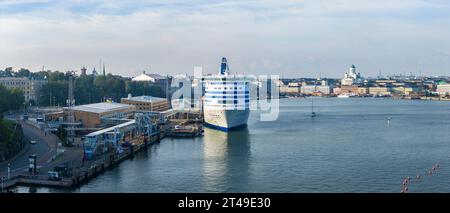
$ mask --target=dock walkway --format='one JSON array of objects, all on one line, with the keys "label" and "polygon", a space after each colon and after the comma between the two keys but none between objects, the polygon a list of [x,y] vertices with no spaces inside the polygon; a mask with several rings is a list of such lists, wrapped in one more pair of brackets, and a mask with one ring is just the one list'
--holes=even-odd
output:
[{"label": "dock walkway", "polygon": [[59,180],[49,180],[47,174],[27,175],[21,174],[10,178],[12,179],[6,180],[3,184],[3,190],[5,191],[16,186],[21,185],[41,186],[48,187],[56,187],[73,188],[79,186],[93,178],[107,169],[130,157],[135,153],[145,149],[146,147],[158,142],[166,136],[166,132],[163,132],[148,138],[148,142],[136,144],[124,149],[122,153],[118,154],[106,153],[92,160],[84,161],[80,160],[74,163],[72,170],[72,177],[64,177]]}]

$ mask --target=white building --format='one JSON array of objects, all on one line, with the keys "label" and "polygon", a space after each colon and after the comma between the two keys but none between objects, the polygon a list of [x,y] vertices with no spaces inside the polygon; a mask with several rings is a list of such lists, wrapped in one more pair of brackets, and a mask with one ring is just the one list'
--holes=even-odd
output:
[{"label": "white building", "polygon": [[331,87],[327,85],[306,85],[301,87],[301,93],[306,94],[321,93],[325,95],[329,95],[331,92]]},{"label": "white building", "polygon": [[306,85],[306,83],[303,84],[301,88],[301,93],[306,94],[321,93],[325,95],[329,95],[331,93],[332,89],[332,87],[328,85],[328,82],[324,80],[322,80],[321,83],[321,85]]},{"label": "white building", "polygon": [[6,88],[10,89],[15,88],[19,89],[23,92],[25,100],[25,101],[29,101],[32,100],[37,101],[38,97],[38,94],[41,87],[48,82],[47,79],[38,79],[23,77],[3,77],[5,78],[0,78],[0,84],[4,85]]},{"label": "white building", "polygon": [[361,83],[363,79],[361,77],[360,73],[358,73],[357,74],[355,65],[352,65],[349,70],[349,71],[344,74],[344,78],[341,81],[341,85],[345,85],[349,86],[354,84],[357,83]]},{"label": "white building", "polygon": [[132,77],[132,81],[150,82],[157,83],[161,81],[166,81],[167,79],[167,78],[158,74],[147,74],[146,75],[145,70],[142,74],[133,78]]},{"label": "white building", "polygon": [[441,85],[437,85],[437,87],[436,92],[440,95],[449,95],[450,93],[450,84],[439,84]]},{"label": "white building", "polygon": [[157,85],[165,92],[170,85],[169,78],[167,77],[162,76],[158,74],[147,74],[146,75],[145,70],[142,74],[133,78],[132,77],[132,81],[137,82],[150,82],[156,85]]}]

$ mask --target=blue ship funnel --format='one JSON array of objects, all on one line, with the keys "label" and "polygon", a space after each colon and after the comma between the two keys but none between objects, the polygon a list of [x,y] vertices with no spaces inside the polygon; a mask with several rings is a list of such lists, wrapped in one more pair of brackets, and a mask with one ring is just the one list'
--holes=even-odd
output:
[{"label": "blue ship funnel", "polygon": [[227,60],[224,56],[222,59],[221,68],[220,74],[223,75],[225,75],[226,74],[228,69],[229,69],[227,64]]}]

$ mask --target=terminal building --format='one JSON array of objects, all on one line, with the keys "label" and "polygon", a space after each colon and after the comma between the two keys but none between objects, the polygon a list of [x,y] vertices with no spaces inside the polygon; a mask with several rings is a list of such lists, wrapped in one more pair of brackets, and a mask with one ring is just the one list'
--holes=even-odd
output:
[{"label": "terminal building", "polygon": [[160,112],[168,110],[170,107],[169,101],[165,98],[161,98],[149,96],[140,96],[132,97],[131,94],[126,98],[121,98],[121,103],[135,106],[136,110],[139,111],[155,111]]},{"label": "terminal building", "polygon": [[[75,106],[73,108],[75,122],[81,123],[84,128],[98,128],[107,126],[109,124],[115,122],[109,122],[114,120],[129,119],[133,118],[134,112],[137,108],[135,106],[126,104],[118,103],[113,103],[104,102],[100,103],[91,104]],[[64,107],[64,114],[68,116],[68,107]]]}]

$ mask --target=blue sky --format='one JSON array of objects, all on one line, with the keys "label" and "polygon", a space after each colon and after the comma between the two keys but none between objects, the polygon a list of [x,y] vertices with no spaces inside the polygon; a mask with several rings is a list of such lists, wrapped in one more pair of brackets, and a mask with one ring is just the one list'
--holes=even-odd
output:
[{"label": "blue sky", "polygon": [[38,71],[42,66],[54,70],[79,70],[81,66],[87,66],[89,70],[98,66],[100,60],[104,61],[109,72],[130,76],[138,75],[143,70],[162,74],[193,73],[193,66],[204,66],[205,72],[216,73],[221,56],[229,57],[231,71],[247,74],[277,74],[287,77],[307,76],[312,77],[341,77],[351,64],[356,64],[359,71],[365,76],[376,76],[380,72],[384,74],[399,74],[450,75],[450,2],[442,0],[337,0],[271,1],[267,0],[255,1],[209,1],[189,0],[147,1],[67,0],[63,1],[49,0],[2,0],[0,7],[0,67],[12,66],[17,69],[23,67]]}]

